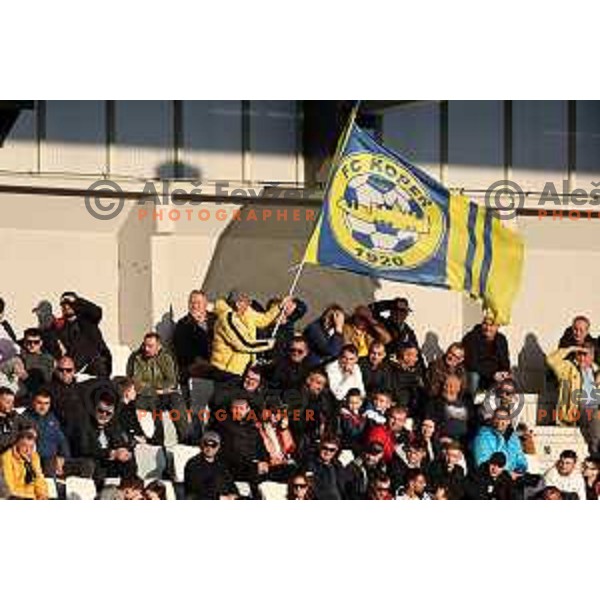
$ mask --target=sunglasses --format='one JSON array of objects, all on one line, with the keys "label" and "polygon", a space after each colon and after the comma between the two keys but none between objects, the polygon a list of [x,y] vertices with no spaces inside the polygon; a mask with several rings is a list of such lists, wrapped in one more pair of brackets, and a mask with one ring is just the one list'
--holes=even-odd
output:
[{"label": "sunglasses", "polygon": [[322,451],[333,453],[337,452],[338,448],[337,447],[327,446],[323,446],[322,449]]},{"label": "sunglasses", "polygon": [[98,408],[97,411],[98,414],[105,415],[112,415],[114,411],[107,409]]},{"label": "sunglasses", "polygon": [[304,348],[291,348],[290,351],[291,354],[301,354],[305,352]]},{"label": "sunglasses", "polygon": [[307,484],[303,483],[302,484],[294,483],[293,486],[294,489],[305,489],[309,486]]},{"label": "sunglasses", "polygon": [[208,442],[204,442],[203,445],[204,447],[215,448],[219,447],[219,445],[217,442],[213,441],[206,441]]},{"label": "sunglasses", "polygon": [[72,368],[60,368],[60,366],[57,370],[62,373],[70,373],[74,372],[74,369]]},{"label": "sunglasses", "polygon": [[42,340],[40,339],[26,339],[24,342],[25,345],[36,345],[41,344]]}]

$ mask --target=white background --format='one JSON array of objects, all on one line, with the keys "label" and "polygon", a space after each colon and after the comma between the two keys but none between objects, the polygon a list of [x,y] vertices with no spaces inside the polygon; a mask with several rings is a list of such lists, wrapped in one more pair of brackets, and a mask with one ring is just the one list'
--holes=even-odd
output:
[{"label": "white background", "polygon": [[[0,42],[2,96],[6,99],[338,99],[586,99],[595,90],[597,38],[591,4],[582,2],[393,2],[231,2],[206,3],[139,1],[66,2],[47,1],[3,5]],[[536,597],[579,597],[595,593],[598,521],[595,503],[491,502],[367,503],[150,503],[4,502],[0,507],[3,598],[77,598],[297,598],[392,598],[517,597],[534,593]]]}]

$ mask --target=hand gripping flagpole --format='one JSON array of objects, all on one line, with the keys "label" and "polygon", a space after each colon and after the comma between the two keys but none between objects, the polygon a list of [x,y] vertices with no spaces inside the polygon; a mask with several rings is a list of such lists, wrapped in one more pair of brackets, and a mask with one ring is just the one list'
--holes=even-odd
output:
[{"label": "hand gripping flagpole", "polygon": [[[357,100],[351,111],[348,122],[342,136],[340,136],[334,157],[330,167],[324,197],[324,199],[327,199],[332,178],[340,158],[341,154],[347,143],[360,106],[360,101]],[[295,268],[296,272],[293,279],[287,295],[288,298],[292,297],[295,291],[306,263],[306,257],[307,253],[306,248],[301,262]],[[271,335],[272,339],[275,339],[284,317],[284,310],[282,308],[276,322],[275,326]],[[308,240],[311,239],[315,229],[319,223],[318,218]]]}]

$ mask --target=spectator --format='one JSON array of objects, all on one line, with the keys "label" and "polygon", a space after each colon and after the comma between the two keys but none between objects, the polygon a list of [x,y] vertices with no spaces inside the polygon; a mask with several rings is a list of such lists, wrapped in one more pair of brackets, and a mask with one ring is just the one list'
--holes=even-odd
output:
[{"label": "spectator", "polygon": [[188,305],[188,313],[177,322],[173,335],[173,345],[179,373],[179,380],[183,390],[188,391],[188,382],[191,377],[201,377],[210,373],[211,342],[214,328],[214,317],[208,310],[208,302],[205,292],[198,290],[194,290],[189,294]]},{"label": "spectator", "polygon": [[64,477],[65,473],[64,468],[66,459],[70,457],[70,452],[67,440],[56,417],[51,410],[51,397],[50,393],[42,389],[33,396],[31,407],[25,411],[25,415],[35,428],[37,433],[37,451],[40,458],[42,469],[46,476]]},{"label": "spectator", "polygon": [[576,469],[577,463],[577,455],[575,451],[571,450],[564,450],[560,455],[558,461],[544,475],[544,482],[546,486],[553,486],[559,489],[564,496],[574,499],[583,500],[587,500],[586,482],[582,474]]},{"label": "spectator", "polygon": [[381,473],[374,477],[369,487],[368,498],[370,500],[393,500],[394,498],[391,488],[392,482],[389,476],[383,473]]},{"label": "spectator", "polygon": [[376,425],[382,425],[386,423],[387,417],[386,418],[387,412],[392,406],[392,400],[391,396],[388,392],[380,391],[376,391],[372,395],[370,399],[366,404],[363,414],[367,421],[367,426]]},{"label": "spectator", "polygon": [[420,417],[424,406],[425,400],[423,377],[423,373],[419,361],[419,354],[417,346],[404,346],[397,351],[396,360],[392,360],[391,378],[392,386],[392,394],[394,403],[407,407],[412,418]]},{"label": "spectator", "polygon": [[222,456],[225,465],[236,481],[241,481],[256,484],[261,477],[267,475],[269,471],[269,456],[256,425],[256,415],[252,412],[247,398],[241,397],[233,400],[229,411],[225,413],[224,409],[220,409],[215,425],[222,441]]},{"label": "spectator", "polygon": [[15,395],[11,389],[4,387],[0,387],[0,453],[4,452],[14,444],[18,434],[21,430],[31,428],[31,424],[28,419],[18,414],[14,409]]},{"label": "spectator", "polygon": [[304,331],[304,336],[308,342],[311,353],[311,360],[312,364],[321,364],[335,359],[340,355],[344,345],[343,331],[345,322],[345,317],[343,309],[339,305],[333,304],[328,307],[322,314],[320,318],[307,326]]},{"label": "spectator", "polygon": [[117,487],[117,500],[145,500],[144,489],[144,483],[142,479],[136,476],[130,476],[122,479]]},{"label": "spectator", "polygon": [[118,398],[115,417],[120,428],[127,434],[129,438],[137,443],[150,443],[152,436],[148,436],[144,431],[138,418],[137,393],[134,379],[127,377],[119,376],[112,379],[118,393]]},{"label": "spectator", "polygon": [[12,446],[2,454],[1,459],[2,471],[5,483],[9,489],[11,497],[21,499],[27,499],[44,500],[48,499],[48,488],[41,467],[40,458],[35,449],[36,435],[32,430],[24,430],[19,432]]},{"label": "spectator", "polygon": [[391,339],[386,345],[386,350],[388,355],[397,354],[400,348],[408,346],[419,349],[418,341],[414,331],[406,322],[407,317],[413,312],[406,298],[396,298],[392,300],[383,300],[370,304],[369,306],[375,319],[381,323],[390,335]]},{"label": "spectator", "polygon": [[80,386],[76,383],[75,374],[75,364],[72,358],[65,356],[57,360],[57,365],[53,375],[52,380],[48,387],[48,390],[52,398],[53,406],[53,411],[69,441],[73,438],[86,415],[86,411],[84,409]]},{"label": "spectator", "polygon": [[0,340],[4,339],[9,340],[14,344],[16,344],[17,340],[14,330],[10,323],[6,320],[5,315],[6,304],[4,299],[0,297]]},{"label": "spectator", "polygon": [[537,499],[548,500],[564,500],[563,496],[560,490],[553,486],[548,486],[543,489],[539,495]]},{"label": "spectator", "polygon": [[[270,325],[259,333],[259,337],[272,337],[275,326],[278,321],[279,325],[275,337],[275,344],[272,353],[265,355],[270,359],[276,359],[285,356],[290,344],[295,336],[295,326],[304,316],[308,309],[306,303],[298,298],[291,298],[284,306],[283,311],[280,315],[278,320]],[[267,304],[267,312],[274,307],[280,306],[281,300],[277,298],[272,298]]]},{"label": "spectator", "polygon": [[391,377],[392,377],[390,364],[386,359],[385,345],[377,340],[370,344],[368,356],[359,357],[359,366],[361,370],[364,385],[366,393],[369,394],[376,390],[391,390],[392,386]]},{"label": "spectator", "polygon": [[406,478],[406,487],[399,492],[397,499],[400,500],[430,500],[431,498],[426,491],[427,485],[427,480],[425,474],[419,468],[414,468],[409,471]]},{"label": "spectator", "polygon": [[389,473],[392,478],[394,489],[398,489],[407,485],[407,477],[411,470],[416,469],[425,470],[426,464],[426,450],[419,440],[413,439],[405,446],[397,446],[394,454],[389,464]]},{"label": "spectator", "polygon": [[466,479],[464,470],[460,463],[463,459],[463,456],[460,444],[456,441],[452,441],[444,447],[440,457],[433,461],[428,470],[430,490],[433,494],[439,488],[445,488],[448,492],[448,496],[454,499],[462,499],[465,491],[465,483]]},{"label": "spectator", "polygon": [[158,480],[154,480],[147,484],[144,490],[144,500],[167,500],[167,490],[165,484]]},{"label": "spectator", "polygon": [[436,422],[440,439],[447,438],[451,438],[461,442],[465,442],[471,429],[472,417],[472,412],[471,408],[466,401],[462,393],[462,379],[456,375],[448,375],[439,398],[435,398],[429,402],[425,413]]},{"label": "spectator", "polygon": [[190,459],[185,466],[184,479],[185,499],[211,500],[235,498],[237,493],[233,478],[224,463],[220,454],[221,444],[221,437],[215,431],[207,431],[203,434],[200,444],[200,454]]},{"label": "spectator", "polygon": [[426,417],[421,423],[418,431],[415,435],[415,438],[424,446],[426,453],[425,460],[425,464],[428,465],[434,461],[438,456],[442,449],[437,429],[437,424],[433,419]]},{"label": "spectator", "polygon": [[479,500],[516,500],[516,492],[513,480],[510,475],[505,469],[507,466],[507,460],[506,455],[502,452],[493,452],[487,461],[481,463],[468,482],[466,488],[468,499]]},{"label": "spectator", "polygon": [[287,500],[314,500],[314,492],[311,479],[303,472],[298,472],[289,479],[286,497]]},{"label": "spectator", "polygon": [[[133,379],[139,396],[138,404],[139,408],[152,411],[154,415],[163,411],[168,411],[177,432],[178,442],[185,443],[188,431],[188,417],[186,404],[177,389],[178,381],[175,362],[171,354],[163,346],[159,334],[152,332],[145,334],[143,342],[139,349],[131,354],[127,364],[127,376]],[[161,419],[155,419],[155,434],[152,441],[158,445],[162,445],[164,433]]]},{"label": "spectator", "polygon": [[492,316],[486,314],[481,324],[476,326],[464,337],[462,342],[465,353],[465,366],[469,391],[474,397],[479,390],[489,390],[496,381],[510,371],[510,364],[508,344],[506,337],[499,331],[499,327]]},{"label": "spectator", "polygon": [[137,468],[132,450],[132,441],[120,427],[115,417],[116,393],[110,391],[102,383],[98,383],[90,392],[92,407],[92,413],[86,415],[73,436],[72,453],[73,457],[90,459],[94,461],[94,472],[93,476],[99,488],[103,487],[104,479],[108,477],[130,477],[135,475]]},{"label": "spectator", "polygon": [[24,367],[22,360],[16,353],[15,347],[11,341],[7,340],[0,340],[0,387],[6,387],[12,390],[19,399],[25,396],[27,391],[24,382],[27,378],[27,372]]},{"label": "spectator", "polygon": [[360,390],[354,388],[348,391],[344,404],[340,409],[339,416],[340,433],[342,448],[351,450],[357,455],[360,449],[362,440],[367,422],[365,415],[362,414],[363,400]]},{"label": "spectator", "polygon": [[41,331],[36,328],[29,328],[24,331],[23,349],[21,356],[26,371],[28,376],[24,383],[31,397],[42,387],[50,383],[52,376],[55,362],[53,356],[43,351]]},{"label": "spectator", "polygon": [[263,419],[256,424],[268,456],[269,479],[277,481],[287,481],[295,466],[294,456],[296,452],[296,445],[289,427],[288,415],[283,409],[281,402],[272,400],[263,412]]},{"label": "spectator", "polygon": [[480,466],[487,461],[496,453],[502,453],[506,458],[506,469],[511,474],[519,475],[527,472],[527,461],[522,449],[518,436],[511,426],[508,410],[501,408],[496,408],[491,424],[480,428],[473,442],[473,454],[476,465]]},{"label": "spectator", "polygon": [[267,327],[277,319],[281,311],[286,309],[290,302],[290,298],[285,298],[280,306],[274,306],[267,312],[261,313],[252,308],[248,295],[232,291],[226,300],[220,299],[215,306],[216,321],[211,360],[211,364],[222,372],[224,378],[242,374],[249,363],[253,363],[257,354],[271,349],[274,345],[273,340],[257,340],[257,329]]},{"label": "spectator", "polygon": [[448,375],[456,375],[462,380],[462,390],[467,388],[466,375],[464,365],[465,354],[463,344],[456,342],[449,346],[444,355],[435,360],[429,367],[426,374],[425,383],[426,392],[429,397],[434,398],[441,396],[442,389]]},{"label": "spectator", "polygon": [[369,353],[370,346],[375,342],[387,344],[391,341],[391,336],[382,324],[375,319],[370,309],[366,306],[358,306],[351,317],[345,322],[343,330],[344,341],[346,345],[352,345],[357,348],[359,357],[366,357]]},{"label": "spectator", "polygon": [[595,380],[595,376],[598,369],[594,362],[594,344],[590,342],[584,342],[584,346],[560,348],[547,356],[546,361],[559,380],[559,394],[557,415],[559,421],[568,424],[579,421],[579,426],[588,446],[590,454],[596,454],[600,449],[600,423],[598,411],[598,404],[600,400],[600,394]]},{"label": "spectator", "polygon": [[361,456],[356,457],[348,466],[345,476],[345,486],[344,497],[348,499],[367,499],[369,491],[375,480],[379,475],[386,474],[386,468],[383,459],[383,445],[374,441],[366,447]]},{"label": "spectator", "polygon": [[283,390],[295,389],[300,390],[310,369],[309,350],[307,340],[298,334],[291,339],[289,346],[283,356],[277,356],[274,361],[272,366],[268,371],[272,388]]},{"label": "spectator", "polygon": [[381,443],[384,449],[384,461],[389,464],[396,452],[397,447],[401,448],[409,443],[410,433],[406,426],[408,414],[407,409],[401,406],[396,406],[389,409],[387,416],[387,421],[385,425],[376,425],[367,430],[366,443],[376,442]]},{"label": "spectator", "polygon": [[60,303],[62,311],[62,319],[55,324],[56,334],[64,349],[63,355],[67,355],[73,358],[77,371],[100,377],[110,377],[112,369],[112,356],[105,342],[99,326],[102,319],[102,309],[90,301],[78,296],[73,292],[65,292],[61,297]]},{"label": "spectator", "polygon": [[340,449],[340,443],[337,437],[330,435],[324,436],[319,445],[318,456],[309,460],[306,466],[306,472],[312,474],[314,489],[315,499],[320,500],[339,500],[344,499],[344,489],[345,485],[344,470],[337,457]]},{"label": "spectator", "polygon": [[600,462],[598,459],[591,457],[587,457],[583,463],[582,474],[585,481],[586,491],[586,499],[591,500],[598,500],[598,484],[600,481]]},{"label": "spectator", "polygon": [[352,345],[345,345],[342,349],[339,358],[325,366],[331,392],[338,402],[342,402],[345,398],[349,390],[356,387],[364,397],[365,393],[361,371],[358,365],[358,353],[356,348]]},{"label": "spectator", "polygon": [[575,346],[580,347],[584,345],[587,341],[595,345],[595,340],[590,334],[591,323],[587,316],[579,315],[574,318],[571,326],[566,328],[559,341],[558,348],[567,348]]}]

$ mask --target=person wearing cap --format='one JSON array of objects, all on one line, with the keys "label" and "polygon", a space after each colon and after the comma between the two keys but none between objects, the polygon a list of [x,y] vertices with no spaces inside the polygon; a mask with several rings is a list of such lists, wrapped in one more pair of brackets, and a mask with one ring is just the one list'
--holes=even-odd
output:
[{"label": "person wearing cap", "polygon": [[493,315],[489,311],[484,314],[483,322],[477,325],[463,337],[462,342],[465,354],[465,368],[467,375],[468,389],[473,396],[479,391],[489,390],[498,380],[510,373],[510,363],[508,342],[506,337],[501,333]]},{"label": "person wearing cap", "polygon": [[286,298],[279,304],[274,305],[265,312],[259,312],[251,306],[249,295],[232,290],[226,299],[219,299],[215,304],[215,311],[216,319],[211,358],[211,365],[222,372],[225,379],[242,375],[248,364],[254,361],[257,355],[273,348],[274,340],[257,340],[257,329],[269,327],[290,304],[291,298]]},{"label": "person wearing cap", "polygon": [[510,414],[507,409],[500,407],[494,411],[494,415],[490,425],[485,425],[481,427],[474,438],[472,450],[475,463],[479,466],[488,461],[494,453],[502,453],[506,458],[506,470],[515,477],[522,475],[527,471],[528,465],[526,457],[523,451],[519,437],[512,427],[510,419]]},{"label": "person wearing cap", "polygon": [[355,308],[354,312],[345,323],[343,329],[344,343],[354,345],[358,351],[359,358],[368,356],[370,346],[374,342],[379,342],[385,345],[391,341],[391,336],[385,327],[375,319],[370,309],[366,306],[361,305]]},{"label": "person wearing cap", "polygon": [[77,295],[73,292],[66,292],[61,295],[60,304],[63,318],[55,323],[55,329],[58,340],[64,349],[64,353],[74,359],[77,371],[99,377],[110,377],[112,369],[112,356],[99,327],[103,313],[101,308],[92,302]]},{"label": "person wearing cap", "polygon": [[195,500],[214,500],[236,498],[237,492],[233,478],[223,462],[220,452],[221,446],[221,437],[216,431],[206,431],[203,435],[200,442],[200,453],[189,459],[185,466],[184,473],[184,493],[186,499]]},{"label": "person wearing cap", "polygon": [[493,452],[486,462],[481,463],[477,469],[470,476],[465,484],[466,499],[477,500],[513,500],[517,499],[517,495],[513,479],[507,471],[507,460],[506,455],[502,452]]},{"label": "person wearing cap", "polygon": [[593,342],[585,341],[582,346],[573,346],[558,349],[546,356],[546,363],[555,374],[559,382],[559,395],[557,409],[557,419],[559,424],[573,424],[578,421],[581,432],[588,445],[590,455],[600,451],[600,422],[599,413],[600,391],[595,379],[599,369],[594,361],[595,349]]},{"label": "person wearing cap", "polygon": [[413,311],[410,306],[407,298],[402,297],[398,297],[390,300],[380,300],[369,305],[369,308],[377,322],[381,323],[391,338],[386,344],[386,350],[389,355],[396,354],[399,348],[409,345],[418,348],[420,353],[420,348],[417,337],[414,331],[406,321],[408,317]]},{"label": "person wearing cap", "polygon": [[384,449],[382,444],[378,442],[370,442],[366,447],[359,457],[358,455],[346,468],[345,479],[344,484],[345,488],[344,495],[345,499],[360,500],[367,499],[369,488],[378,476],[387,474],[386,464],[383,460],[383,453]]}]

